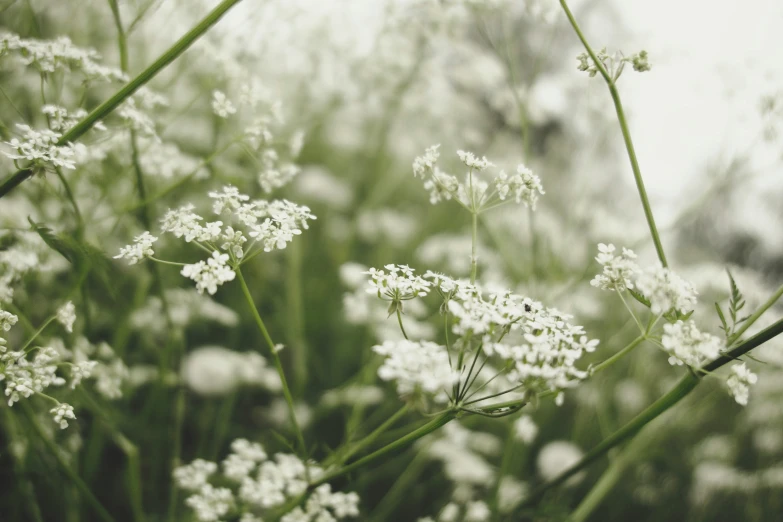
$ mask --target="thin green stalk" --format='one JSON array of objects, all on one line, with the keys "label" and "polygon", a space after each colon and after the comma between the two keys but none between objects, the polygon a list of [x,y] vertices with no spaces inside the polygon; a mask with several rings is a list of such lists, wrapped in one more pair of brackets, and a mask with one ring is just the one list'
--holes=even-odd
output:
[{"label": "thin green stalk", "polygon": [[692,371],[682,378],[678,384],[666,394],[660,398],[625,425],[605,439],[589,452],[577,463],[563,472],[553,480],[542,485],[534,491],[520,507],[528,507],[534,505],[542,496],[545,492],[563,483],[575,474],[581,471],[600,458],[611,449],[634,436],[653,420],[674,406],[690,393],[701,381],[701,376],[711,373],[773,338],[783,332],[783,318],[772,325],[728,352],[697,370]]},{"label": "thin green stalk", "polygon": [[[177,58],[222,17],[228,10],[242,0],[224,0],[193,28],[184,35],[154,62],[107,100],[91,112],[81,121],[62,136],[58,143],[60,145],[76,141],[94,126],[99,121],[103,119],[140,88],[146,84],[162,70]],[[4,197],[16,187],[33,175],[33,169],[21,169],[3,181],[0,185],[0,198]]]},{"label": "thin green stalk", "polygon": [[302,243],[294,241],[287,249],[289,264],[286,274],[286,291],[288,311],[287,325],[289,329],[288,339],[290,344],[293,372],[294,389],[301,394],[307,381],[308,373],[307,357],[308,347],[304,337],[305,325],[305,318],[303,302],[302,277]]},{"label": "thin green stalk", "polygon": [[71,480],[76,487],[86,499],[100,519],[106,522],[115,522],[114,518],[93,494],[90,489],[73,469],[61,453],[61,449],[49,438],[39,423],[27,402],[22,400],[21,405],[27,417],[30,424],[36,433],[43,442],[60,467]]},{"label": "thin green stalk", "polygon": [[452,409],[443,413],[428,423],[385,446],[374,452],[358,460],[339,469],[324,475],[320,478],[310,484],[310,489],[313,489],[320,485],[328,482],[342,476],[379,459],[390,453],[407,446],[445,425],[456,417],[457,412]]},{"label": "thin green stalk", "polygon": [[632,140],[619,94],[614,81],[587,41],[565,0],[559,1],[572,27],[607,84],[613,101],[631,166],[648,225],[660,261],[664,268],[668,266],[664,251],[648,198]]},{"label": "thin green stalk", "polygon": [[477,273],[477,267],[478,263],[477,252],[478,226],[478,213],[474,210],[471,217],[472,218],[471,239],[472,239],[471,246],[471,271],[470,280],[471,284],[475,284]]},{"label": "thin green stalk", "polygon": [[52,316],[45,321],[33,334],[26,342],[23,346],[20,351],[27,353],[27,348],[28,348],[40,334],[44,331],[46,327],[56,319],[56,316]]},{"label": "thin green stalk", "polygon": [[116,427],[115,423],[91,395],[84,388],[80,388],[81,395],[86,401],[88,406],[108,430],[117,446],[125,455],[128,462],[127,476],[129,484],[131,509],[133,513],[133,517],[136,522],[144,522],[146,518],[144,513],[143,504],[140,459],[138,447],[132,442]]},{"label": "thin green stalk", "polygon": [[783,296],[783,285],[781,285],[770,297],[767,301],[760,306],[748,319],[744,321],[741,327],[735,331],[735,332],[728,341],[728,345],[730,346],[740,338],[744,332],[748,330],[757,320]]},{"label": "thin green stalk", "polygon": [[[182,441],[182,427],[184,419],[186,392],[184,384],[180,383],[175,400],[174,427],[172,434],[173,440],[172,449],[171,468],[174,469],[180,465],[180,460]],[[171,484],[170,487],[167,521],[171,521],[176,520],[178,504],[178,488]]]},{"label": "thin green stalk", "polygon": [[128,67],[128,63],[127,40],[121,19],[120,12],[117,0],[108,0],[118,34],[118,48],[120,60],[121,70],[127,73]]},{"label": "thin green stalk", "polygon": [[410,491],[410,487],[419,476],[423,470],[428,460],[425,451],[419,451],[412,459],[385,494],[371,513],[369,519],[372,522],[386,522],[391,519],[389,515],[392,510],[401,504],[401,498]]},{"label": "thin green stalk", "polygon": [[405,404],[396,412],[368,435],[355,443],[348,448],[345,453],[340,455],[336,462],[330,464],[339,465],[347,461],[350,457],[364,449],[370,445],[382,434],[392,426],[410,410],[409,404]]},{"label": "thin green stalk", "polygon": [[613,355],[592,368],[592,375],[607,368],[626,355],[646,339],[645,335],[641,335],[633,340],[625,347]]},{"label": "thin green stalk", "polygon": [[84,224],[83,217],[75,198],[74,194],[61,169],[58,166],[55,171],[62,184],[66,194],[66,197],[73,208],[77,223],[77,237],[81,237],[84,231]]},{"label": "thin green stalk", "polygon": [[401,331],[403,335],[406,340],[409,339],[403,325],[400,307],[399,303],[396,307],[396,313],[398,321]]},{"label": "thin green stalk", "polygon": [[243,293],[252,312],[256,323],[269,348],[270,353],[282,383],[284,397],[288,406],[289,416],[295,431],[299,447],[303,455],[306,455],[307,450],[301,429],[296,418],[294,403],[277,350],[273,341],[270,336],[254,302],[252,296],[244,278],[241,269],[237,266],[235,270],[241,285]]}]

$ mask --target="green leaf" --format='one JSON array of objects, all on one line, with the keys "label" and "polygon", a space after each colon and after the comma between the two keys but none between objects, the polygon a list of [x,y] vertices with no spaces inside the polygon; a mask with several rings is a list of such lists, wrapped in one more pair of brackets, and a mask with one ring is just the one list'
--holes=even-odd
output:
[{"label": "green leaf", "polygon": [[722,327],[721,328],[725,331],[724,332],[728,333],[728,326],[724,315],[720,306],[718,302],[715,302],[715,307],[718,315],[721,322]]},{"label": "green leaf", "polygon": [[641,294],[632,289],[629,288],[628,291],[633,298],[645,306],[649,308],[651,305],[650,301],[647,299]]},{"label": "green leaf", "polygon": [[112,283],[116,278],[112,264],[103,252],[98,248],[83,240],[78,240],[70,234],[62,233],[57,234],[47,227],[36,223],[33,219],[28,217],[32,228],[48,246],[63,256],[73,266],[80,277],[90,277],[90,283],[103,287],[111,297],[115,297],[114,287]]}]

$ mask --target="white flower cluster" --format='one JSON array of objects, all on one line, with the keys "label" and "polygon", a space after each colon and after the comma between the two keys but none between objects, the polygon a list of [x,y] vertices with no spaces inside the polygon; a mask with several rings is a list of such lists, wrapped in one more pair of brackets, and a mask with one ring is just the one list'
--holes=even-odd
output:
[{"label": "white flower cluster", "polygon": [[57,367],[56,363],[61,359],[59,353],[51,347],[39,347],[31,361],[27,359],[28,353],[17,351],[6,352],[3,346],[3,353],[0,357],[0,367],[4,368],[0,377],[0,381],[5,381],[6,386],[5,391],[9,406],[19,401],[21,397],[28,398],[35,393],[40,393],[52,385],[59,386],[65,384],[65,379],[56,375]]},{"label": "white flower cluster", "polygon": [[113,259],[127,259],[129,265],[133,265],[141,261],[146,258],[154,255],[154,251],[152,247],[153,243],[157,241],[158,237],[152,236],[147,230],[140,235],[134,238],[134,243],[121,248],[120,253]]},{"label": "white flower cluster", "polygon": [[[402,339],[403,336],[396,322],[388,321],[389,313],[388,305],[383,301],[376,298],[376,293],[370,294],[367,290],[366,272],[369,268],[358,263],[349,262],[344,264],[340,267],[340,280],[351,290],[343,295],[343,308],[347,322],[356,325],[366,325],[373,330],[375,338],[381,341]],[[410,300],[405,303],[405,330],[415,339],[430,339],[434,337],[435,329],[432,324],[426,321],[431,313],[422,301]]]},{"label": "white flower cluster", "polygon": [[730,393],[737,403],[744,406],[748,405],[750,386],[756,384],[758,380],[758,376],[749,369],[748,369],[744,362],[735,364],[730,368],[730,374],[727,379],[726,383]]},{"label": "white flower cluster", "polygon": [[0,33],[0,58],[7,54],[13,54],[24,66],[31,66],[44,73],[52,73],[59,70],[80,71],[85,75],[88,80],[115,81],[128,81],[127,76],[120,70],[102,65],[99,61],[101,57],[95,50],[77,47],[66,37],[60,37],[54,40],[43,40],[31,38],[20,38],[17,34],[7,33]]},{"label": "white flower cluster", "polygon": [[[479,339],[485,356],[499,358],[511,367],[505,377],[512,383],[533,391],[551,390],[556,391],[571,387],[588,375],[574,364],[586,352],[593,352],[599,341],[587,339],[583,327],[569,324],[570,316],[525,297],[506,291],[485,296],[477,285],[429,271],[423,277],[415,276],[412,268],[406,266],[388,265],[385,271],[372,269],[367,272],[371,277],[369,292],[375,293],[381,298],[395,302],[426,294],[435,287],[446,302],[444,309],[451,315],[452,331],[462,339]],[[396,380],[400,394],[408,394],[420,390],[436,395],[446,390],[457,379],[452,372],[446,347],[428,342],[399,341],[385,343],[373,349],[388,358],[378,373],[385,380]],[[499,341],[510,332],[515,340]]]},{"label": "white flower cluster", "polygon": [[697,368],[719,356],[724,346],[724,342],[719,338],[708,333],[700,332],[693,320],[685,322],[681,321],[665,324],[661,342],[663,349],[670,355],[669,363],[673,365],[686,365]]},{"label": "white flower cluster", "polygon": [[431,284],[420,276],[415,275],[414,270],[406,265],[386,264],[382,270],[372,268],[362,273],[370,275],[367,292],[371,294],[375,294],[382,299],[394,302],[399,302],[425,296],[430,292]]},{"label": "white flower cluster", "polygon": [[497,206],[506,201],[512,193],[517,204],[522,203],[534,209],[540,195],[545,194],[539,177],[523,164],[518,165],[516,173],[510,175],[502,170],[490,181],[482,180],[481,173],[494,165],[485,157],[479,158],[472,153],[460,150],[457,154],[462,163],[469,168],[465,181],[461,183],[456,177],[442,171],[437,165],[440,154],[438,144],[425,150],[424,155],[415,159],[413,163],[414,176],[421,178],[424,183],[424,188],[430,193],[430,203],[435,204],[444,200],[455,199],[475,213],[487,208]]},{"label": "white flower cluster", "polygon": [[69,169],[75,169],[74,157],[75,153],[74,146],[70,144],[59,145],[58,143],[62,135],[57,132],[48,129],[36,130],[25,124],[16,124],[22,133],[21,139],[13,138],[6,144],[12,148],[13,152],[3,152],[6,156],[14,160],[25,160],[31,162],[31,169],[42,171],[59,167]]},{"label": "white flower cluster", "polygon": [[213,111],[217,116],[224,119],[236,113],[237,109],[224,93],[216,89],[212,94],[212,102],[211,102]]},{"label": "white flower cluster", "polygon": [[72,301],[68,301],[68,302],[58,309],[56,313],[56,319],[59,323],[63,325],[67,332],[72,333],[74,324],[76,319],[75,306]]},{"label": "white flower cluster", "polygon": [[[88,114],[86,110],[80,108],[72,112],[63,107],[50,104],[42,106],[42,112],[47,118],[50,127],[53,131],[62,132],[67,132],[80,121],[85,118]],[[107,130],[104,124],[99,121],[94,124],[93,128],[97,130]]]},{"label": "white flower cluster", "polygon": [[[249,196],[242,194],[234,186],[225,186],[222,192],[210,192],[209,196],[214,200],[213,211],[219,215],[227,215],[231,224],[224,227],[224,221],[204,222],[204,218],[193,211],[195,207],[191,204],[166,212],[161,221],[161,230],[189,242],[194,242],[212,253],[210,258],[182,267],[182,275],[195,281],[197,290],[202,294],[205,290],[212,296],[222,284],[234,279],[236,275],[232,266],[248,254],[244,245],[249,241],[244,232],[252,239],[250,250],[257,244],[266,252],[283,248],[305,229],[309,229],[308,220],[316,219],[308,207],[298,205],[286,200],[250,200]],[[148,231],[136,238],[135,244],[124,247],[116,258],[127,258],[132,264],[152,254],[151,244],[155,239]]]},{"label": "white flower cluster", "polygon": [[[635,72],[646,72],[651,70],[647,51],[643,50],[630,56],[626,57],[621,51],[617,51],[610,55],[605,47],[596,53],[596,56],[606,70],[613,81],[617,80],[623,72],[626,63],[631,63]],[[588,72],[589,76],[593,77],[599,72],[599,68],[596,62],[586,53],[581,53],[575,58],[579,61],[578,70]]]},{"label": "white flower cluster", "polygon": [[[229,516],[242,516],[241,520],[259,520],[264,512],[278,507],[305,492],[308,486],[307,475],[316,476],[321,473],[321,469],[307,465],[294,455],[278,453],[271,460],[260,444],[237,438],[231,445],[232,451],[222,463],[221,483],[229,483],[232,487],[216,487],[209,483],[210,478],[218,473],[219,466],[215,463],[198,459],[174,470],[173,477],[178,487],[193,492],[184,502],[193,509],[197,519],[202,522],[216,522]],[[282,517],[280,522],[319,521],[331,521],[357,516],[359,498],[356,493],[333,492],[327,483],[315,489],[303,507],[297,507]]]},{"label": "white flower cluster", "polygon": [[599,244],[597,260],[603,267],[602,273],[595,276],[591,282],[592,286],[602,289],[621,292],[628,289],[636,291],[649,301],[652,312],[657,315],[663,314],[675,310],[683,314],[687,314],[695,308],[698,294],[692,284],[685,280],[669,269],[658,266],[652,266],[642,269],[636,262],[636,253],[624,247],[620,255],[615,255],[615,249],[614,245]]},{"label": "white flower cluster", "polygon": [[[476,336],[482,338],[482,348],[487,356],[493,356],[513,365],[513,369],[506,374],[508,380],[535,391],[551,390],[555,391],[571,387],[587,376],[586,372],[577,369],[574,364],[586,352],[594,351],[599,341],[588,339],[582,326],[573,325],[569,322],[572,317],[553,308],[544,307],[540,302],[508,292],[495,293],[485,297],[478,286],[442,275],[429,272],[424,277],[431,278],[447,301],[448,310],[454,319],[452,331],[459,336]],[[511,333],[516,341],[497,342],[501,337]]]},{"label": "white flower cluster", "polygon": [[274,190],[285,186],[301,172],[301,168],[295,164],[281,161],[277,152],[273,148],[268,148],[263,151],[260,161],[261,169],[258,175],[258,182],[264,192],[268,194]]},{"label": "white flower cluster", "polygon": [[636,261],[637,255],[631,250],[623,247],[621,255],[615,255],[616,249],[614,245],[598,243],[598,254],[595,258],[597,262],[603,266],[603,272],[595,276],[591,281],[591,285],[599,289],[621,291],[634,288],[634,282],[641,270]]},{"label": "white flower cluster", "polygon": [[449,363],[449,356],[445,347],[429,341],[411,341],[403,339],[398,341],[387,341],[382,344],[372,347],[375,352],[385,357],[383,364],[378,370],[378,374],[381,379],[387,381],[396,381],[397,391],[401,396],[405,397],[422,392],[432,396],[436,402],[444,402],[448,400],[446,393],[459,379],[459,374],[452,370]]},{"label": "white flower cluster", "polygon": [[227,282],[234,280],[236,273],[228,266],[229,254],[221,254],[219,251],[213,251],[212,256],[205,261],[202,260],[194,264],[185,265],[180,272],[183,276],[193,280],[199,293],[203,293],[206,290],[210,295],[214,295],[217,291],[217,287]]}]

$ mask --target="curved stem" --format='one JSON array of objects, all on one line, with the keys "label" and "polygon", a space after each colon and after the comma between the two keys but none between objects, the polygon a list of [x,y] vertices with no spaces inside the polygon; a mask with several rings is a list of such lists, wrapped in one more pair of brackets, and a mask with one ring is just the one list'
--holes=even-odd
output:
[{"label": "curved stem", "polygon": [[251,293],[242,274],[241,269],[237,266],[235,270],[241,285],[243,293],[254,317],[256,323],[269,348],[270,354],[282,383],[284,397],[288,406],[289,416],[295,431],[299,447],[302,455],[306,455],[307,451],[302,432],[297,420],[293,400],[277,350],[254,303]]},{"label": "curved stem", "polygon": [[613,355],[592,368],[592,374],[604,370],[626,355],[647,338],[643,334],[633,340],[625,347]]},{"label": "curved stem", "polygon": [[375,441],[383,433],[394,424],[409,411],[409,405],[405,404],[396,412],[368,435],[349,447],[344,454],[340,456],[334,464],[342,464],[355,454],[364,449]]},{"label": "curved stem", "polygon": [[[151,80],[163,69],[176,59],[221,18],[227,11],[242,0],[224,0],[193,28],[184,35],[154,62],[107,100],[91,112],[81,121],[60,138],[57,145],[63,145],[77,140],[93,127],[97,122],[103,119],[139,89]],[[17,186],[33,175],[33,171],[29,169],[21,169],[0,184],[0,198],[2,198]]]},{"label": "curved stem", "polygon": [[389,453],[407,446],[419,439],[440,428],[455,418],[457,414],[457,411],[450,410],[445,412],[428,423],[376,451],[350,464],[323,476],[310,484],[309,489],[313,489],[318,486],[348,473],[365,465],[375,461]]},{"label": "curved stem", "polygon": [[664,267],[668,265],[651,208],[626,119],[624,111],[616,85],[614,81],[587,41],[565,0],[559,1],[572,27],[604,79],[609,89],[620,126],[637,188],[644,210],[645,215],[659,260]]}]

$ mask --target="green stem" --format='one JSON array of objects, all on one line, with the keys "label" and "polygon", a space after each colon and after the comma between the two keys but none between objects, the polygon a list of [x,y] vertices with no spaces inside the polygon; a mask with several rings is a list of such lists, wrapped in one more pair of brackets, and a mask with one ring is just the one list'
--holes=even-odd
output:
[{"label": "green stem", "polygon": [[93,494],[90,489],[79,476],[71,467],[62,454],[61,450],[47,435],[39,423],[27,402],[28,401],[22,401],[21,405],[31,425],[36,433],[44,443],[50,453],[55,459],[61,468],[87,500],[101,520],[108,522],[115,522],[114,519],[108,511]]},{"label": "green stem", "polygon": [[379,502],[370,516],[371,522],[386,522],[393,519],[389,516],[394,509],[402,504],[402,497],[408,493],[413,483],[420,475],[428,461],[426,453],[420,450],[413,458]]},{"label": "green stem", "polygon": [[48,325],[56,319],[56,316],[52,316],[45,321],[34,333],[31,338],[27,340],[27,341],[23,346],[20,351],[21,351],[26,353],[28,348],[34,341],[45,329]]},{"label": "green stem", "polygon": [[55,171],[63,186],[68,200],[73,208],[77,223],[77,237],[80,238],[84,230],[84,224],[83,217],[75,198],[74,194],[61,169],[58,166]]},{"label": "green stem", "polygon": [[294,428],[301,453],[306,456],[307,450],[301,429],[296,418],[294,403],[277,350],[256,307],[249,289],[243,276],[241,269],[237,266],[235,270],[241,285],[243,293],[252,312],[256,323],[269,348],[270,353],[282,384],[284,397],[288,406],[290,419]]},{"label": "green stem", "polygon": [[471,271],[470,280],[471,284],[475,284],[477,273],[477,266],[478,262],[477,253],[478,225],[478,214],[475,210],[472,212],[471,245]]},{"label": "green stem", "polygon": [[778,335],[783,333],[783,318],[772,325],[746,341],[732,350],[697,370],[692,371],[682,378],[678,384],[666,394],[660,398],[625,425],[605,439],[589,452],[577,463],[563,472],[559,476],[536,489],[520,507],[528,507],[535,504],[546,491],[563,483],[575,474],[584,469],[611,449],[634,436],[653,420],[677,404],[695,388],[701,380],[700,376],[711,373]]},{"label": "green stem", "polygon": [[143,505],[140,459],[138,447],[125,436],[116,426],[114,422],[98,403],[84,388],[80,388],[81,395],[95,415],[100,419],[111,435],[116,445],[125,455],[128,462],[127,476],[130,488],[130,500],[133,517],[136,522],[143,522],[147,519],[144,514]]},{"label": "green stem", "polygon": [[645,215],[659,260],[664,267],[668,265],[648,198],[624,111],[616,85],[614,81],[587,41],[565,0],[559,1],[572,27],[604,79],[609,89],[614,105],[633,172],[637,188],[644,210]]},{"label": "green stem", "polygon": [[402,333],[405,339],[407,340],[409,339],[403,325],[400,307],[402,305],[398,304],[397,303],[396,309],[396,313],[399,325]]},{"label": "green stem", "polygon": [[[99,121],[103,119],[140,88],[150,81],[163,69],[177,58],[211,27],[232,7],[242,0],[224,0],[193,28],[184,35],[154,62],[107,100],[91,112],[81,121],[62,136],[58,143],[60,145],[76,141],[94,126]],[[17,186],[33,175],[32,169],[21,169],[0,184],[0,199],[6,195]]]},{"label": "green stem", "polygon": [[350,457],[364,449],[375,441],[378,437],[392,426],[409,411],[409,405],[407,403],[368,435],[349,447],[344,454],[340,455],[339,459],[334,464],[339,465],[350,459]]},{"label": "green stem", "polygon": [[310,489],[314,488],[344,475],[369,463],[373,462],[390,453],[407,446],[445,425],[456,417],[457,412],[453,410],[449,410],[440,415],[428,423],[389,444],[370,454],[350,464],[323,476],[310,484]]},{"label": "green stem", "polygon": [[755,311],[731,337],[728,341],[728,345],[730,346],[740,338],[744,332],[748,330],[757,320],[783,296],[783,284],[772,294],[773,295]]},{"label": "green stem", "polygon": [[603,361],[594,367],[593,368],[591,373],[593,374],[603,370],[610,366],[633,350],[637,346],[644,341],[646,337],[643,335],[636,338],[625,347],[607,359]]},{"label": "green stem", "polygon": [[109,2],[115,24],[118,34],[118,46],[121,68],[122,71],[127,72],[128,68],[128,58],[126,34],[123,28],[118,4],[117,0],[108,0]]},{"label": "green stem", "polygon": [[294,387],[300,394],[306,384],[308,371],[307,360],[308,347],[305,341],[305,318],[303,302],[302,277],[302,243],[294,241],[287,249],[289,264],[286,274],[286,289],[288,312],[288,319],[287,324],[289,331],[288,335],[291,351]]}]

